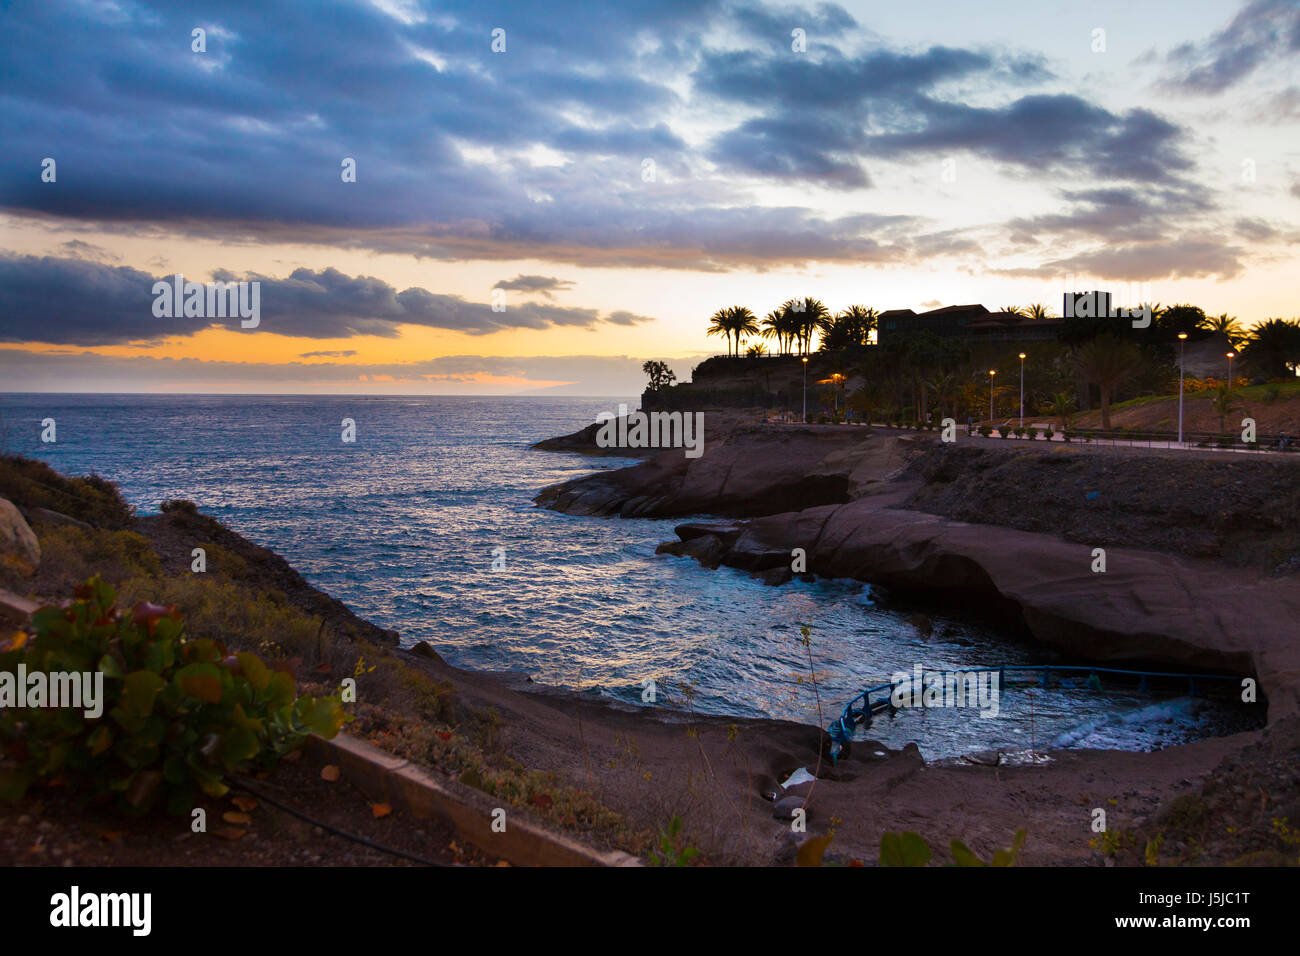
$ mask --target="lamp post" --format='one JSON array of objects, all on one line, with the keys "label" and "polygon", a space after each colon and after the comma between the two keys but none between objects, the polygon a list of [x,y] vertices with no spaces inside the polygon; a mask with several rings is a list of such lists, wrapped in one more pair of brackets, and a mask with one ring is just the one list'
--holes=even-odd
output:
[{"label": "lamp post", "polygon": [[807,406],[806,397],[807,371],[808,357],[802,357],[803,371],[803,413],[801,423],[807,423]]},{"label": "lamp post", "polygon": [[1178,336],[1180,342],[1179,357],[1179,368],[1180,372],[1179,383],[1178,435],[1178,443],[1182,448],[1183,440],[1184,374],[1184,348],[1187,337],[1187,333],[1179,333]]},{"label": "lamp post", "polygon": [[1230,351],[1226,353],[1227,360],[1227,386],[1229,394],[1230,394],[1232,383],[1232,377],[1231,373],[1232,361],[1235,356],[1235,351]]},{"label": "lamp post", "polygon": [[1024,363],[1026,356],[1025,352],[1019,353],[1020,365],[1020,387],[1019,424],[1022,429],[1024,426]]},{"label": "lamp post", "polygon": [[989,371],[990,393],[990,406],[989,419],[991,424],[994,417],[994,377],[996,374],[996,370],[992,369]]}]

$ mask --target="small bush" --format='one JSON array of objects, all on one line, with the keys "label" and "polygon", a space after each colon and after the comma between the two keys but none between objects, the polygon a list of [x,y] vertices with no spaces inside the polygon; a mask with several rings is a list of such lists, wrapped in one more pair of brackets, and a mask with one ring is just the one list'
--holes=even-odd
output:
[{"label": "small bush", "polygon": [[84,708],[0,708],[0,738],[6,745],[0,768],[0,797],[16,801],[38,780],[72,783],[87,798],[112,799],[127,813],[144,813],[163,800],[172,813],[189,813],[200,792],[217,798],[228,791],[224,775],[271,764],[280,756],[298,747],[310,732],[333,738],[347,718],[337,697],[297,697],[294,679],[288,671],[272,671],[254,653],[231,654],[220,640],[186,638],[181,616],[171,609],[141,602],[129,612],[118,610],[113,588],[96,577],[76,590],[76,601],[66,609],[45,607],[33,616],[33,635],[19,633],[0,646],[0,672],[16,673],[20,664],[30,673],[94,674],[102,682],[101,715],[87,718]]},{"label": "small bush", "polygon": [[991,436],[993,428],[988,425],[981,425],[978,429],[979,434],[983,437],[988,438]]},{"label": "small bush", "polygon": [[0,456],[0,495],[25,508],[43,508],[61,513],[98,527],[119,529],[129,527],[134,519],[133,509],[123,500],[115,484],[95,475],[78,478],[65,478],[43,462],[18,456]]},{"label": "small bush", "polygon": [[67,593],[80,583],[99,574],[115,587],[133,577],[154,577],[160,572],[160,562],[148,539],[136,532],[87,529],[72,525],[44,526],[40,538],[42,551],[41,584],[46,593]]}]

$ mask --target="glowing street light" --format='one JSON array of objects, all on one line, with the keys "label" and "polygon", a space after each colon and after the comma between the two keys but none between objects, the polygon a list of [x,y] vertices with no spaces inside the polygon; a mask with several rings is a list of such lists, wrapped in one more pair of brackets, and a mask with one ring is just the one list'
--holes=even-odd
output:
[{"label": "glowing street light", "polygon": [[1183,413],[1184,401],[1183,397],[1184,391],[1184,347],[1187,337],[1187,333],[1179,333],[1178,338],[1180,342],[1179,357],[1179,369],[1180,373],[1179,382],[1178,438],[1178,442],[1181,448],[1183,441]]},{"label": "glowing street light", "polygon": [[1227,385],[1228,391],[1230,394],[1232,383],[1232,374],[1231,376],[1232,361],[1236,354],[1235,351],[1230,351],[1226,353],[1227,361]]},{"label": "glowing street light", "polygon": [[989,370],[990,393],[990,407],[989,418],[991,424],[994,416],[994,376],[997,374],[995,369]]},{"label": "glowing street light", "polygon": [[1025,352],[1019,353],[1020,365],[1020,399],[1019,424],[1022,429],[1024,426],[1024,363],[1026,356]]}]

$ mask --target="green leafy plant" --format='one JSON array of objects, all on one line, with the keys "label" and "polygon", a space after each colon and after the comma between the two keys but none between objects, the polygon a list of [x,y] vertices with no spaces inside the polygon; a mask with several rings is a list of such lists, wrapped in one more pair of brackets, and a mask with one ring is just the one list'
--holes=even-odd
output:
[{"label": "green leafy plant", "polygon": [[931,849],[924,839],[917,833],[910,831],[900,833],[890,832],[883,833],[880,845],[879,862],[880,866],[901,867],[924,867],[932,857]]},{"label": "green leafy plant", "polygon": [[[882,835],[879,860],[880,866],[903,867],[924,867],[932,858],[932,852],[927,842],[918,833],[907,831],[901,833],[887,832]],[[1016,832],[1011,846],[995,851],[991,862],[983,861],[961,841],[954,838],[950,844],[954,865],[960,867],[978,867],[982,866],[1009,867],[1015,865],[1027,836],[1026,830],[1022,829]]]},{"label": "green leafy plant", "polygon": [[1027,836],[1026,829],[1019,829],[1014,836],[1012,846],[995,851],[991,862],[983,861],[961,841],[954,838],[950,844],[950,849],[955,865],[959,867],[979,867],[983,866],[1010,867],[1015,865]]},{"label": "green leafy plant", "polygon": [[97,577],[75,590],[75,601],[65,608],[44,607],[33,616],[31,636],[21,631],[0,646],[0,672],[16,673],[21,663],[27,672],[93,674],[103,683],[102,715],[88,719],[83,708],[0,708],[0,798],[19,800],[34,782],[65,783],[92,799],[114,799],[126,813],[144,813],[164,800],[171,813],[189,813],[199,793],[218,798],[229,790],[224,777],[256,766],[269,767],[280,756],[299,747],[309,733],[332,738],[348,718],[338,697],[297,696],[294,678],[288,670],[272,670],[254,653],[231,653],[221,641],[186,637],[181,616],[172,609],[142,602],[127,612],[117,609],[114,589]]},{"label": "green leafy plant", "polygon": [[653,866],[687,867],[701,853],[697,848],[685,846],[682,834],[683,822],[680,816],[673,815],[666,830],[661,830],[658,851],[651,851],[650,857]]}]

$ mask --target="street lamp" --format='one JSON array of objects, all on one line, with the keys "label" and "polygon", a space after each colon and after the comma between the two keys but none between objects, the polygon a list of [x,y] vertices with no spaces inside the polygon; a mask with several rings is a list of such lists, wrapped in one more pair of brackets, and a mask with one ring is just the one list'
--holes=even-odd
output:
[{"label": "street lamp", "polygon": [[1227,386],[1229,394],[1231,390],[1232,380],[1231,372],[1232,361],[1235,356],[1235,351],[1230,351],[1226,353],[1227,361]]},{"label": "street lamp", "polygon": [[989,419],[991,423],[994,417],[994,377],[996,374],[996,369],[992,369],[989,371],[990,393],[990,406]]},{"label": "street lamp", "polygon": [[1024,361],[1026,357],[1026,353],[1019,353],[1020,365],[1020,410],[1019,415],[1020,419],[1019,424],[1022,429],[1024,426]]},{"label": "street lamp", "polygon": [[1183,397],[1184,389],[1184,347],[1187,337],[1187,333],[1179,333],[1178,338],[1180,342],[1179,357],[1179,368],[1180,372],[1179,383],[1179,401],[1178,424],[1178,442],[1181,448],[1183,441],[1183,409],[1184,401]]},{"label": "street lamp", "polygon": [[801,420],[802,424],[807,422],[807,404],[806,399],[807,369],[808,357],[802,357],[803,371],[803,415]]}]

